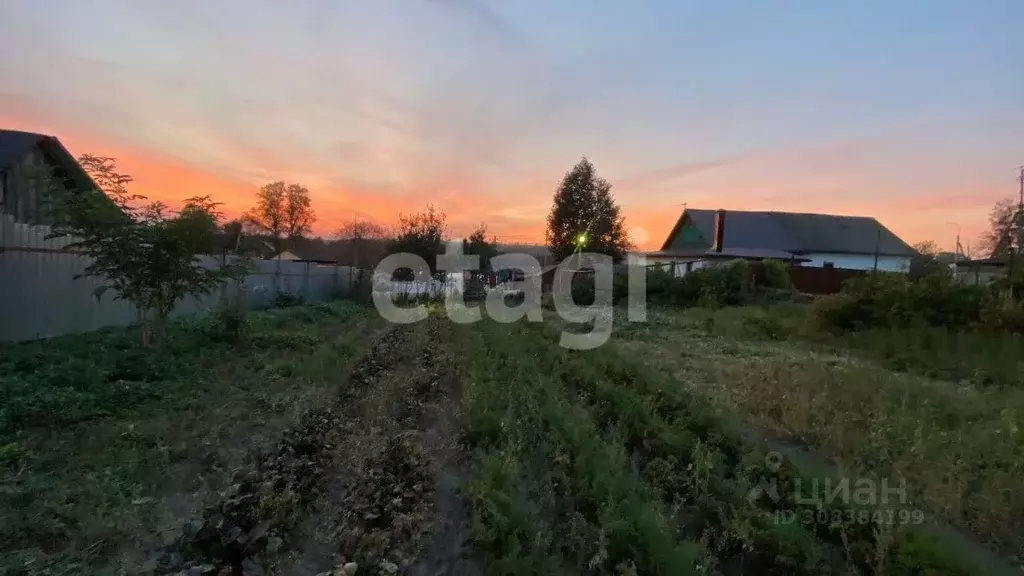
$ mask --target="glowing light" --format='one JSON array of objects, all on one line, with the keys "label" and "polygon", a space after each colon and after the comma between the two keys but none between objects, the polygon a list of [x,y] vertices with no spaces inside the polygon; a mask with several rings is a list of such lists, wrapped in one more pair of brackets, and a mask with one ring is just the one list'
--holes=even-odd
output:
[{"label": "glowing light", "polygon": [[586,243],[587,238],[586,234],[580,234],[577,239],[578,240],[578,244],[582,245]]},{"label": "glowing light", "polygon": [[641,246],[646,245],[650,239],[650,235],[644,227],[639,226],[635,226],[630,229],[629,234],[630,238],[636,245]]}]

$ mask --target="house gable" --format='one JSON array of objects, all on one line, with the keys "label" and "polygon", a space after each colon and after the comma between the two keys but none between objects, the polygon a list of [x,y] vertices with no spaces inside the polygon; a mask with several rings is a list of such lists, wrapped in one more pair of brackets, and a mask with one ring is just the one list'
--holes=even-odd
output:
[{"label": "house gable", "polygon": [[706,250],[711,247],[710,236],[706,236],[688,214],[684,212],[662,247],[662,250],[678,251],[689,250]]},{"label": "house gable", "polygon": [[51,204],[61,193],[95,192],[99,189],[78,162],[56,138],[39,134],[5,130],[0,130],[0,212],[13,217],[15,221],[33,224],[52,224]]}]

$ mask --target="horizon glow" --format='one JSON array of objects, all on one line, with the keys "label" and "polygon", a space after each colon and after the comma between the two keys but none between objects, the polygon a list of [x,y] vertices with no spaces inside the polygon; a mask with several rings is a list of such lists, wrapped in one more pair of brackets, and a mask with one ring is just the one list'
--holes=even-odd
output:
[{"label": "horizon glow", "polygon": [[0,63],[0,127],[57,135],[74,154],[90,153],[117,157],[119,168],[135,176],[135,191],[174,206],[197,193],[213,195],[230,218],[250,208],[259,185],[278,180],[303,184],[312,191],[318,235],[328,236],[355,216],[387,224],[430,203],[446,211],[453,234],[466,235],[482,221],[500,241],[542,243],[552,195],[562,176],[585,154],[609,182],[640,248],[658,249],[685,204],[693,208],[795,211],[874,216],[909,243],[933,239],[941,248],[952,248],[957,228],[974,245],[996,200],[1017,195],[1016,167],[1024,162],[1024,73],[1024,46],[1016,30],[1024,5],[1013,0],[973,3],[948,0],[838,4],[791,0],[778,5],[659,1],[635,5],[598,1],[397,0],[390,2],[299,0],[286,6],[269,0],[167,3],[101,0],[86,5],[68,0],[6,5],[0,37],[24,50]]}]

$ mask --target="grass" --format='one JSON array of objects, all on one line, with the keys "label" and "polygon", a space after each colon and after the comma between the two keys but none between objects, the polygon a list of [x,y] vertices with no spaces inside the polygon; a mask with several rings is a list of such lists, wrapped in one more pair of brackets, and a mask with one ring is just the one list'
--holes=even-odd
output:
[{"label": "grass", "polygon": [[[476,540],[494,574],[553,573],[614,574],[826,574],[853,570],[875,574],[968,573],[927,535],[882,521],[851,525],[829,520],[835,515],[853,510],[820,500],[796,501],[794,487],[804,473],[787,463],[773,475],[780,484],[781,501],[748,499],[751,489],[766,477],[764,448],[744,439],[737,422],[679,382],[626,359],[611,348],[578,353],[559,348],[554,330],[522,324],[508,325],[486,322],[462,329],[469,376],[464,396],[467,436],[479,467],[472,491],[476,513]],[[780,508],[812,513],[808,522],[776,522]]]},{"label": "grass", "polygon": [[159,351],[141,351],[136,345],[137,332],[126,328],[0,347],[0,573],[19,574],[116,573],[119,566],[133,563],[145,551],[175,538],[184,520],[196,514],[206,496],[224,484],[226,472],[251,449],[273,444],[294,416],[321,402],[357,355],[369,334],[383,323],[371,309],[343,302],[266,311],[249,315],[246,336],[238,345],[225,341],[211,321],[174,322]]},{"label": "grass", "polygon": [[[760,431],[775,438],[798,443],[840,462],[849,475],[905,479],[913,502],[995,550],[1011,555],[1024,548],[1024,434],[1019,428],[1024,409],[1024,388],[992,385],[987,379],[944,381],[920,376],[922,370],[892,371],[890,362],[876,352],[898,341],[912,341],[911,334],[892,333],[885,339],[864,334],[844,337],[825,336],[812,341],[802,331],[801,309],[789,307],[767,310],[759,308],[654,312],[652,326],[626,327],[618,333],[618,345],[630,353],[642,353],[665,370],[690,383],[691,388],[728,407]],[[1021,357],[988,356],[992,362],[980,362],[970,336],[941,341],[950,346],[944,365],[978,363],[976,373],[994,374]],[[918,342],[916,348],[904,349],[904,355],[922,360],[941,348]]]},{"label": "grass", "polygon": [[978,328],[955,330],[943,327],[922,326],[905,329],[872,329],[853,332],[828,332],[817,329],[806,305],[783,304],[765,307],[752,306],[714,310],[706,309],[691,309],[686,316],[716,335],[745,339],[797,341],[824,351],[836,350],[872,361],[892,370],[948,381],[964,381],[981,386],[999,386],[1024,387],[1024,336],[1008,332]]},{"label": "grass", "polygon": [[553,574],[601,568],[681,574],[692,573],[701,550],[693,543],[676,542],[666,520],[666,508],[627,466],[628,455],[620,445],[602,442],[591,414],[584,407],[578,406],[544,372],[552,366],[527,351],[524,340],[516,337],[515,327],[485,323],[486,335],[473,330],[465,333],[471,383],[463,397],[468,417],[466,434],[475,449],[479,468],[473,489],[477,542],[488,555],[491,574]]},{"label": "grass", "polygon": [[[1024,441],[1017,427],[1024,405],[1024,390],[1010,385],[1013,362],[983,351],[983,340],[935,339],[912,350],[898,372],[874,341],[808,332],[801,306],[684,311],[649,310],[647,323],[618,325],[610,344],[586,352],[560,348],[557,325],[522,322],[443,325],[438,317],[418,326],[389,330],[372,308],[339,301],[251,314],[241,341],[231,343],[213,321],[174,323],[160,351],[140,351],[134,331],[119,329],[0,348],[0,574],[115,574],[188,541],[192,563],[219,557],[203,546],[228,547],[237,565],[252,550],[238,548],[238,529],[252,541],[285,543],[280,564],[329,561],[338,550],[372,574],[431,553],[448,554],[450,545],[426,534],[453,519],[425,517],[452,507],[434,500],[442,467],[462,460],[433,415],[458,403],[462,442],[471,453],[472,536],[484,570],[490,574],[872,574],[903,575],[997,573],[977,566],[943,534],[905,522],[919,506],[999,551],[1024,550]],[[833,457],[844,477],[907,482],[911,503],[840,502],[800,489],[834,473],[817,465],[818,456]],[[948,366],[981,365],[989,376],[948,381],[921,376],[926,358],[949,345]],[[386,534],[416,516],[415,529],[400,542]],[[400,460],[419,472],[391,479]],[[892,333],[890,343],[913,340],[913,335]],[[201,518],[199,540],[185,532]],[[368,355],[363,353],[376,334],[386,332]],[[767,480],[777,491],[754,497]],[[377,527],[378,516],[404,519]],[[304,550],[303,536],[323,553]],[[773,467],[770,450],[786,455]],[[292,487],[266,493],[264,485]],[[451,449],[444,460],[429,455]]]}]

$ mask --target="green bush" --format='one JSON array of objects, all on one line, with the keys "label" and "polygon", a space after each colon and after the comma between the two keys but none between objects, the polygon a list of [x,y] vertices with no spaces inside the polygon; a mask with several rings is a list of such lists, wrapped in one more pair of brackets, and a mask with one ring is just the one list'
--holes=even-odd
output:
[{"label": "green bush", "polygon": [[647,291],[649,302],[685,307],[700,306],[716,307],[741,305],[750,301],[755,293],[753,275],[750,265],[743,259],[723,264],[694,270],[679,278],[657,269],[651,269],[648,274]]},{"label": "green bush", "polygon": [[284,308],[296,306],[303,304],[303,298],[299,295],[282,291],[277,293],[277,294],[272,301],[271,306],[273,308]]},{"label": "green bush", "polygon": [[587,274],[574,274],[571,283],[570,288],[573,301],[577,306],[588,306],[593,305],[596,299],[595,287],[595,283],[593,275]]},{"label": "green bush", "polygon": [[613,276],[613,293],[612,295],[613,305],[618,305],[619,303],[627,300],[629,295],[629,275],[620,273]]},{"label": "green bush", "polygon": [[812,314],[818,328],[849,331],[878,328],[908,328],[920,326],[945,327],[962,327],[980,323],[984,312],[993,306],[993,296],[987,288],[959,284],[945,274],[935,274],[912,282],[905,274],[877,272],[848,281],[839,294],[819,298],[814,305]]},{"label": "green bush", "polygon": [[222,302],[214,314],[213,321],[210,325],[212,339],[236,343],[242,340],[246,333],[249,325],[246,308],[242,304],[235,302]]},{"label": "green bush", "polygon": [[679,279],[657,268],[649,269],[647,280],[647,295],[649,303],[686,307],[702,306],[711,308],[741,306],[758,302],[790,302],[796,294],[793,290],[786,264],[780,261],[765,261],[757,271],[747,260],[738,259],[730,262],[694,270]]},{"label": "green bush", "polygon": [[951,381],[968,381],[981,386],[1024,386],[1024,365],[1021,360],[1024,356],[1024,338],[1018,334],[984,328],[966,328],[956,329],[922,326],[908,329],[875,329],[843,334],[837,342],[846,347],[858,350],[890,369],[920,374],[932,378]]},{"label": "green bush", "polygon": [[696,272],[701,284],[701,300],[715,303],[722,306],[735,306],[747,303],[754,294],[754,282],[750,264],[745,260],[735,260],[726,264],[705,268]]},{"label": "green bush", "polygon": [[[571,282],[571,293],[575,304],[579,306],[588,306],[593,305],[596,301],[596,288],[594,276],[591,274],[575,274]],[[616,305],[626,300],[629,294],[629,286],[628,275],[623,273],[618,273],[613,276],[612,283],[611,304]]]},{"label": "green bush", "polygon": [[699,296],[699,281],[691,274],[681,278],[676,278],[671,274],[658,268],[649,268],[646,285],[648,302],[652,303],[685,307],[695,305]]},{"label": "green bush", "polygon": [[763,278],[761,283],[761,287],[766,289],[781,290],[792,290],[792,285],[787,266],[783,261],[770,259],[763,262]]}]

